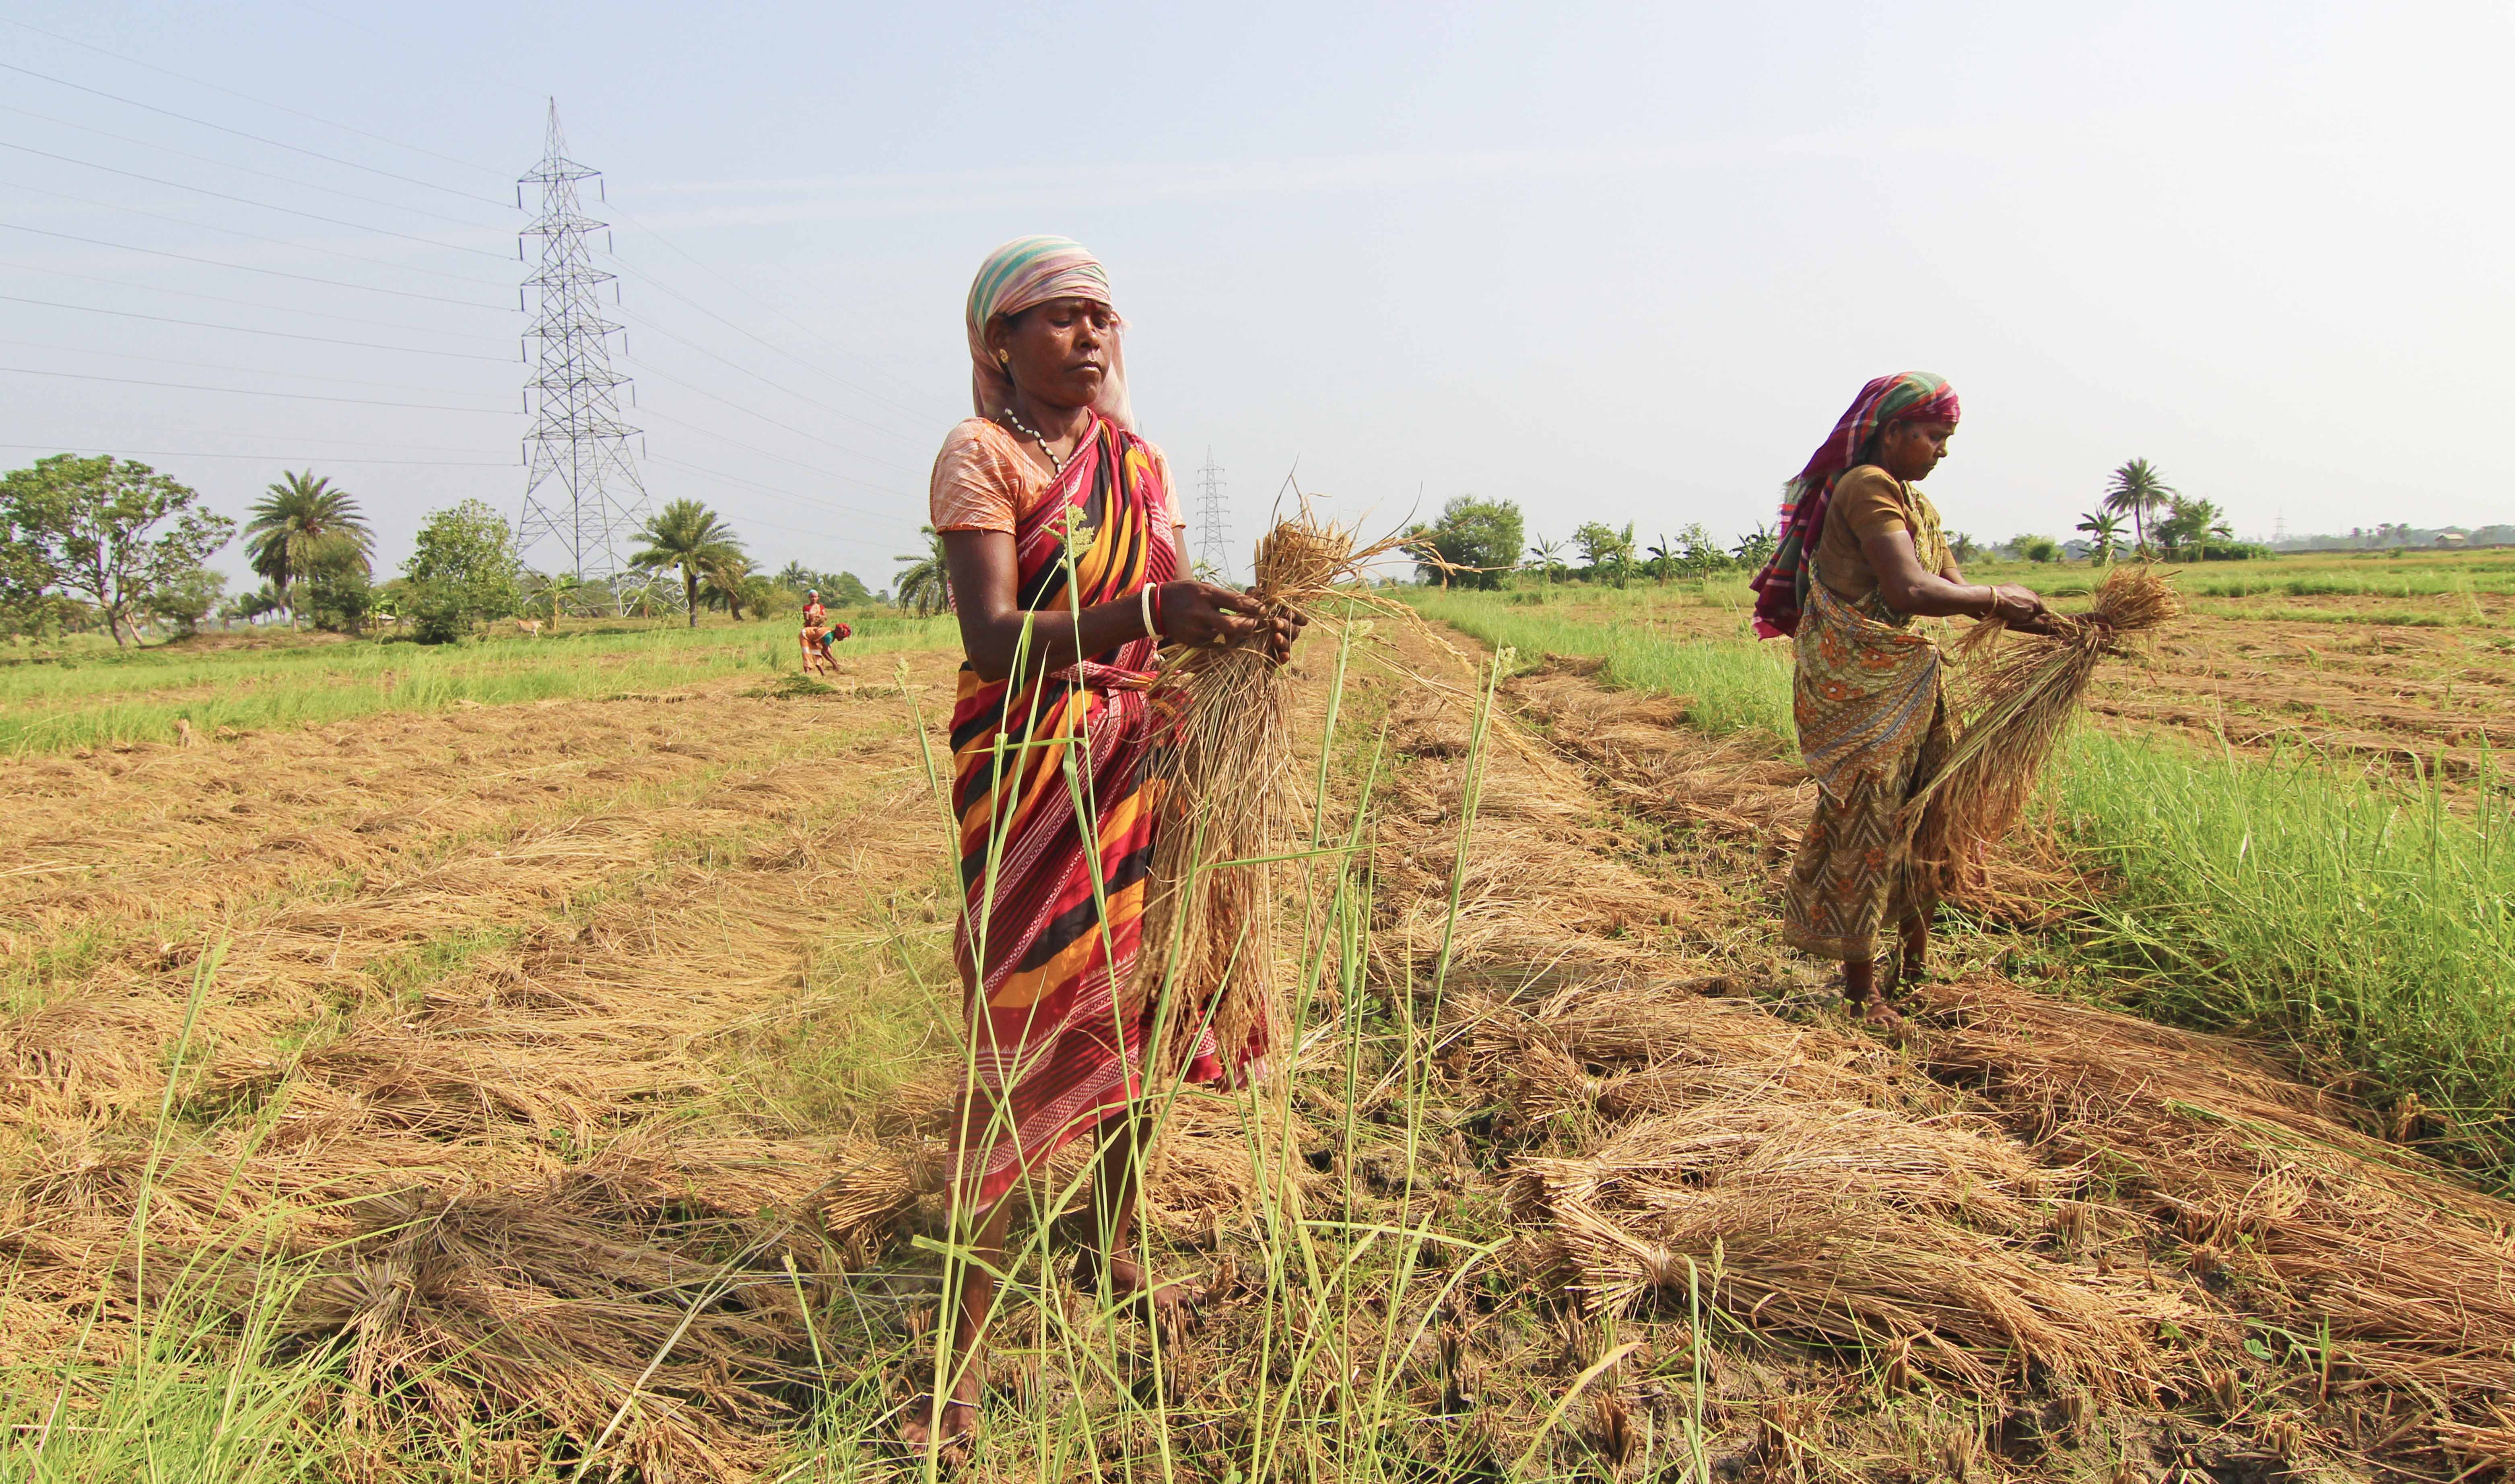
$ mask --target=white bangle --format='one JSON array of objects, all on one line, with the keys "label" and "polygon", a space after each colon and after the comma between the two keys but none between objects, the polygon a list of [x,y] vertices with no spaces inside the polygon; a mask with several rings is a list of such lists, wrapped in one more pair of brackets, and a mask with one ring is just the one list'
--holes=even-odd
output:
[{"label": "white bangle", "polygon": [[1139,590],[1142,618],[1146,637],[1161,638],[1156,619],[1155,595],[1159,585],[1148,583]]}]

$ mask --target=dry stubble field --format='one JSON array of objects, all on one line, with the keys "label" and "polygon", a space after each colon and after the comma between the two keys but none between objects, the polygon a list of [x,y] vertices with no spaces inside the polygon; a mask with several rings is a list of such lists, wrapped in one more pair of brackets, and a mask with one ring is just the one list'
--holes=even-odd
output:
[{"label": "dry stubble field", "polygon": [[[1856,1034],[1770,937],[1772,841],[1805,806],[1792,766],[1680,725],[1683,709],[1548,663],[1501,687],[1508,734],[1358,658],[1344,679],[1316,818],[1329,853],[1285,873],[1301,1018],[1267,1090],[1183,1103],[1162,1164],[1161,1258],[1215,1291],[1204,1331],[1163,1341],[1124,1313],[1092,1313],[1044,1261],[1017,1276],[977,1478],[2483,1478],[2515,1463],[2513,1213],[2385,1140],[2385,1120],[2293,1078],[2276,1058],[2014,981],[2015,928],[1966,935],[1907,1049]],[[0,922],[11,967],[0,1058],[3,1478],[836,1479],[927,1473],[878,1444],[930,1319],[934,1120],[953,1063],[945,834],[927,764],[950,694],[948,653],[854,654],[836,691],[805,692],[763,663],[627,694],[427,711],[9,759],[0,823]],[[1314,736],[1339,679],[1333,639],[1313,638],[1300,664]],[[1454,662],[1399,635],[1419,669]]]}]

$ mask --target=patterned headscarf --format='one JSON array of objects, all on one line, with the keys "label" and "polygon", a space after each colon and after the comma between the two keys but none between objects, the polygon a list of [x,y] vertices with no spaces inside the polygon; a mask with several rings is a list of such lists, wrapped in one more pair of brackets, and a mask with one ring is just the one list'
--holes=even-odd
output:
[{"label": "patterned headscarf", "polygon": [[[1057,298],[1080,298],[1113,307],[1106,268],[1086,249],[1070,239],[1051,234],[1014,239],[992,251],[979,269],[967,299],[966,321],[973,366],[973,400],[977,417],[992,419],[1008,407],[1013,388],[1010,377],[990,352],[985,337],[987,324],[997,316],[1013,314]],[[1124,377],[1123,320],[1107,345],[1107,371],[1093,409],[1131,433],[1136,430]]]},{"label": "patterned headscarf", "polygon": [[1926,373],[1909,372],[1876,378],[1867,384],[1799,474],[1785,485],[1780,513],[1781,535],[1774,555],[1750,585],[1757,594],[1752,624],[1759,638],[1784,637],[1796,632],[1803,588],[1813,562],[1812,549],[1821,537],[1833,488],[1839,475],[1854,466],[1874,435],[1887,425],[1909,421],[1957,423],[1960,417],[1958,396],[1943,378]]}]

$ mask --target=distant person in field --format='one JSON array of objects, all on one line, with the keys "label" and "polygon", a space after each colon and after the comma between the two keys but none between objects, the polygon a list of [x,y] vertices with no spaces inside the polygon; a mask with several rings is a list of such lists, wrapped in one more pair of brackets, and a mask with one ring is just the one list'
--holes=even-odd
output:
[{"label": "distant person in field", "polygon": [[806,592],[800,637],[804,673],[809,674],[819,665],[836,674],[834,643],[851,636],[851,630],[844,623],[831,620],[815,590]]},{"label": "distant person in field", "polygon": [[[1246,596],[1191,579],[1167,458],[1136,433],[1124,376],[1122,329],[1102,265],[1074,241],[1042,235],[1006,243],[982,264],[965,307],[976,412],[948,434],[933,468],[930,499],[965,648],[951,728],[964,905],[955,945],[966,995],[972,1073],[952,1115],[958,1213],[979,1261],[962,1265],[939,1317],[952,1345],[934,1393],[911,1403],[901,1432],[916,1446],[967,1438],[976,1427],[983,1341],[1016,1182],[1078,1134],[1101,1141],[1074,1281],[1175,1316],[1193,1297],[1182,1285],[1157,1283],[1133,1251],[1151,1101],[1142,1074],[1157,1009],[1134,979],[1157,812],[1141,771],[1161,725],[1144,690],[1162,645],[1263,645],[1280,663],[1295,634]],[[1237,1078],[1264,1046],[1214,1046],[1209,1035],[1187,1072],[1197,1082]],[[1093,826],[1090,850],[1064,770],[1071,756]]]},{"label": "distant person in field", "polygon": [[1820,791],[1815,812],[1799,844],[1787,888],[1782,935],[1797,950],[1842,962],[1844,994],[1866,1020],[1892,1028],[1899,1016],[1876,983],[1877,939],[1890,928],[1901,936],[1901,979],[1925,973],[1935,894],[1912,866],[1901,807],[1932,776],[1953,738],[1942,691],[1942,650],[1913,620],[1924,616],[1997,617],[2030,633],[2041,627],[2044,603],[2024,587],[1967,585],[1954,559],[1934,507],[1916,485],[1945,458],[1959,413],[1958,394],[1939,377],[1908,372],[1870,381],[1800,473],[1785,487],[1781,542],[1767,565],[1752,581],[1759,637],[1795,636],[1793,713],[1802,757]]}]

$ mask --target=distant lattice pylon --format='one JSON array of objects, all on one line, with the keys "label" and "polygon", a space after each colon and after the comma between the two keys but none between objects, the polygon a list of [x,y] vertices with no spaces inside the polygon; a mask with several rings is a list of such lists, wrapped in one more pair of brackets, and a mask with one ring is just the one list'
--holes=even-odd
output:
[{"label": "distant lattice pylon", "polygon": [[549,109],[545,156],[520,181],[541,187],[541,213],[521,236],[541,241],[539,267],[524,282],[541,296],[538,314],[527,334],[541,343],[535,374],[526,384],[528,407],[536,419],[526,437],[529,474],[518,530],[518,548],[528,554],[547,540],[557,547],[552,576],[571,576],[586,601],[622,613],[641,604],[681,607],[681,586],[627,564],[650,510],[628,444],[641,431],[623,422],[618,403],[629,379],[611,368],[609,337],[622,329],[599,311],[598,287],[614,278],[592,263],[590,232],[607,227],[580,211],[579,183],[600,174],[567,157],[554,99]]},{"label": "distant lattice pylon", "polygon": [[1207,463],[1201,470],[1201,497],[1198,515],[1199,540],[1198,565],[1205,569],[1210,580],[1226,584],[1230,581],[1231,561],[1227,513],[1221,468],[1214,463],[1210,448]]}]

